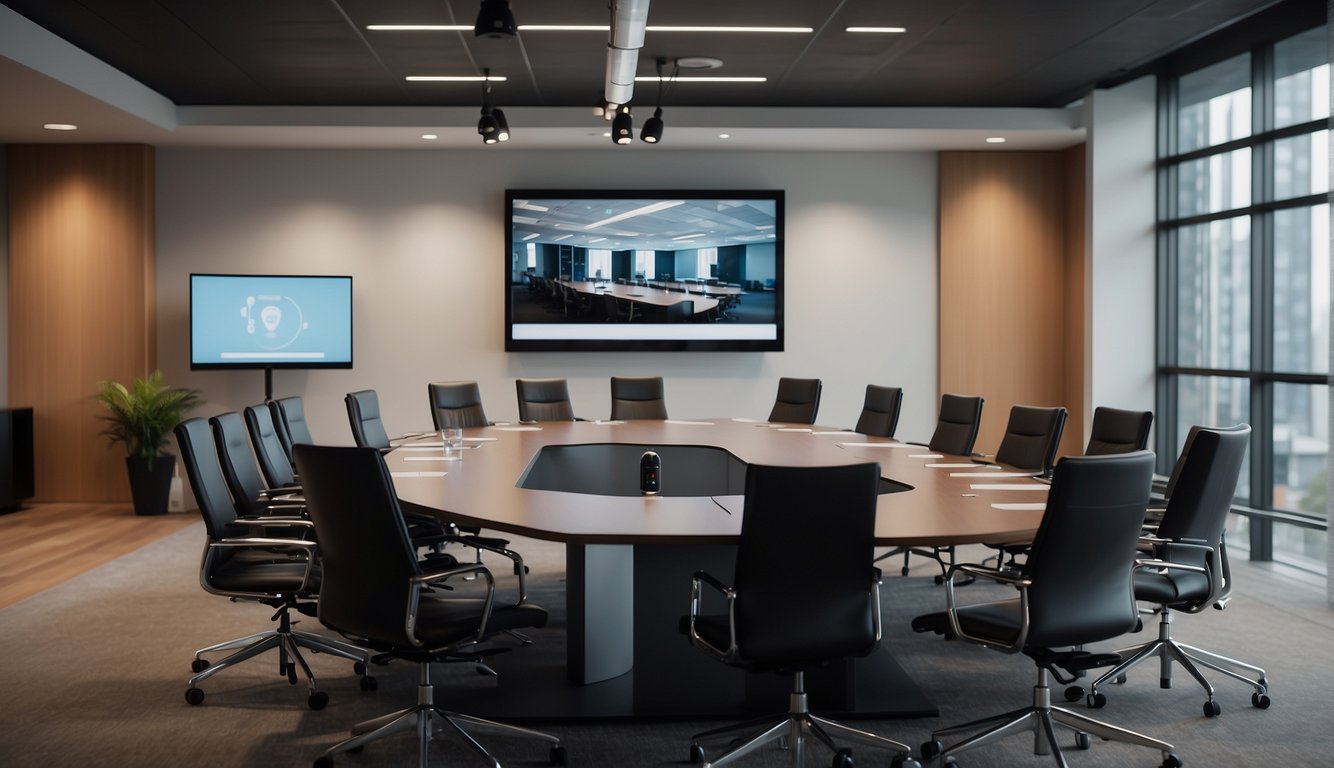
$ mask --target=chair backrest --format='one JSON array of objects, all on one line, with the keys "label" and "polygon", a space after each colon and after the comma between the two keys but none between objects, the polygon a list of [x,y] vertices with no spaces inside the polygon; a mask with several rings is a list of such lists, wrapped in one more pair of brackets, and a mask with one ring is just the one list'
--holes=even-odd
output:
[{"label": "chair backrest", "polygon": [[219,464],[235,505],[237,514],[241,516],[257,516],[265,512],[265,506],[260,502],[259,497],[265,486],[257,466],[244,423],[241,415],[234,412],[226,412],[210,418],[209,423],[213,429]]},{"label": "chair backrest", "polygon": [[980,425],[980,421],[984,402],[982,396],[973,397],[948,394],[942,394],[937,426],[928,446],[933,451],[962,456],[972,453]]},{"label": "chair backrest", "polygon": [[487,426],[489,424],[483,408],[479,387],[475,381],[452,381],[450,382],[432,382],[428,384],[428,397],[434,425],[436,430],[448,427],[466,428]]},{"label": "chair backrest", "polygon": [[349,393],[345,396],[345,403],[354,440],[357,446],[381,449],[389,447],[389,438],[381,419],[377,393],[373,390],[362,390]]},{"label": "chair backrest", "polygon": [[294,449],[299,473],[302,477],[308,511],[320,543],[321,579],[318,612],[322,624],[347,635],[399,646],[411,645],[405,625],[408,608],[410,578],[420,572],[389,473],[379,451],[372,447],[297,445]]},{"label": "chair backrest", "polygon": [[1067,416],[1067,410],[1063,407],[1039,407],[1016,405],[1011,410],[1006,430],[995,456],[997,462],[1024,469],[1047,472],[1052,468]]},{"label": "chair backrest", "polygon": [[295,478],[291,462],[283,449],[268,404],[261,404],[244,407],[244,419],[254,452],[265,481],[270,488],[295,485]]},{"label": "chair backrest", "polygon": [[1024,568],[1024,576],[1033,582],[1029,590],[1030,628],[1026,646],[1036,648],[1076,645],[1114,637],[1134,629],[1138,617],[1132,589],[1132,572],[1137,553],[1136,547],[1150,494],[1154,461],[1153,452],[1139,451],[1130,453],[1088,457],[1066,457],[1056,465],[1045,511]]},{"label": "chair backrest", "polygon": [[235,524],[236,514],[228,486],[219,466],[213,431],[206,419],[196,417],[182,421],[174,429],[182,461],[198,507],[205,524],[208,537],[214,541],[230,537],[244,536],[248,532],[246,528]]},{"label": "chair backrest", "polygon": [[[742,658],[754,662],[796,666],[869,653],[877,642],[872,605],[874,527],[880,471],[877,463],[820,467],[789,467],[752,464],[747,467],[744,509],[733,583],[737,593],[735,608],[738,648]],[[790,556],[794,533],[800,531],[802,557],[795,560]]]},{"label": "chair backrest", "polygon": [[1153,418],[1152,411],[1136,411],[1105,407],[1097,407],[1094,412],[1088,443],[1084,455],[1103,455],[1129,452],[1146,449]]},{"label": "chair backrest", "polygon": [[545,378],[527,379],[516,379],[516,387],[519,417],[520,421],[573,421],[575,417],[569,395],[567,381],[563,378]]},{"label": "chair backrest", "polygon": [[[1171,539],[1189,539],[1217,548],[1222,537],[1249,441],[1251,429],[1247,424],[1225,428],[1200,428],[1193,430],[1193,437],[1183,454],[1180,471],[1157,531],[1160,537]],[[1201,552],[1196,564],[1203,564],[1204,556]]]},{"label": "chair backrest", "polygon": [[1194,440],[1199,431],[1205,427],[1196,425],[1189,428],[1181,450],[1175,461],[1164,491],[1164,497],[1170,499],[1180,476],[1184,464]]},{"label": "chair backrest", "polygon": [[817,415],[822,387],[821,379],[803,379],[783,377],[779,381],[775,403],[767,420],[771,422],[813,424]]},{"label": "chair backrest", "polygon": [[664,420],[668,418],[665,402],[664,385],[662,377],[611,377],[611,419],[655,419]]},{"label": "chair backrest", "polygon": [[864,405],[854,431],[863,434],[881,437],[894,437],[900,413],[902,400],[902,389],[897,387],[887,387],[867,384]]},{"label": "chair backrest", "polygon": [[315,444],[304,414],[303,402],[299,395],[270,401],[269,405],[281,439],[286,440],[285,447],[291,460],[291,446],[297,444]]}]

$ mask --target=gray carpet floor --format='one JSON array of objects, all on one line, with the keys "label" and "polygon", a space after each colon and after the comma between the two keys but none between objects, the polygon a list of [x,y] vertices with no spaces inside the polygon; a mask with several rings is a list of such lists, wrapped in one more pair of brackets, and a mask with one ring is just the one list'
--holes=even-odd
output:
[{"label": "gray carpet floor", "polygon": [[[347,663],[317,655],[311,662],[332,702],[318,713],[305,707],[304,687],[290,687],[274,676],[274,662],[263,658],[223,672],[206,683],[209,698],[199,708],[185,704],[183,694],[193,649],[265,627],[267,610],[205,594],[197,583],[202,526],[193,526],[0,612],[0,766],[307,766],[327,746],[342,738],[352,723],[408,705],[414,698],[415,672],[409,664],[378,668],[379,691],[361,693]],[[1172,742],[1188,766],[1334,766],[1334,709],[1328,704],[1334,680],[1334,617],[1319,586],[1239,563],[1237,594],[1228,610],[1178,618],[1177,638],[1267,667],[1274,704],[1268,711],[1251,708],[1248,687],[1214,676],[1224,714],[1210,720],[1201,716],[1202,691],[1183,677],[1172,690],[1159,690],[1153,664],[1136,671],[1126,685],[1107,689],[1111,703],[1096,716]],[[888,567],[884,590],[885,641],[908,672],[937,699],[940,717],[909,720],[862,720],[855,724],[918,747],[937,728],[1024,705],[1030,701],[1035,669],[1029,660],[909,631],[911,616],[943,606],[943,590],[931,583],[933,564],[916,561],[909,578]],[[565,739],[572,766],[686,766],[690,735],[716,723],[676,721],[535,724]],[[534,594],[561,624],[563,548],[542,542],[515,540],[533,567]],[[1033,756],[1031,739],[1019,736],[960,756],[963,766],[1052,765],[1052,758]],[[1158,766],[1157,752],[1097,741],[1088,752],[1066,752],[1074,766]],[[339,757],[338,766],[406,766],[415,764],[415,744],[406,736],[371,746],[361,755]],[[439,698],[465,712],[468,689],[494,684],[465,667],[447,664],[436,673]],[[535,744],[488,739],[505,766],[545,765],[547,750]],[[434,744],[431,765],[476,766],[481,762],[448,738]],[[787,765],[787,753],[769,748],[738,763],[763,768]],[[887,758],[860,749],[857,766],[888,765]],[[818,748],[808,765],[828,765],[828,755]],[[985,587],[969,587],[980,598],[990,594]],[[1120,644],[1148,638],[1152,628]]]}]

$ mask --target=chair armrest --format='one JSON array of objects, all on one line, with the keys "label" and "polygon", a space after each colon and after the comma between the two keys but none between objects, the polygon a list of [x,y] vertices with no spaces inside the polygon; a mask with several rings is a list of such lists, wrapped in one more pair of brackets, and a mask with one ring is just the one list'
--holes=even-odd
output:
[{"label": "chair armrest", "polygon": [[474,573],[480,575],[486,582],[486,596],[477,633],[472,642],[480,642],[487,637],[486,627],[493,606],[495,585],[493,574],[483,565],[474,563],[437,571],[428,572],[412,576],[409,580],[409,596],[405,624],[406,634],[413,644],[419,647],[423,644],[416,634],[415,627],[420,599],[423,590],[433,585],[442,583],[453,577]]},{"label": "chair armrest", "polygon": [[[1210,546],[1198,539],[1188,539],[1166,540],[1155,537],[1152,542],[1154,555],[1152,559],[1136,560],[1136,568],[1175,570],[1205,574],[1209,583],[1209,593],[1206,598],[1192,603],[1184,610],[1189,613],[1199,612],[1207,606],[1228,598],[1230,591],[1227,584],[1227,569],[1224,556],[1221,552],[1222,547],[1216,548]],[[1204,557],[1204,566],[1178,562],[1173,559],[1173,554],[1178,552],[1202,553]]]},{"label": "chair armrest", "polygon": [[276,515],[266,516],[259,517],[239,517],[234,521],[238,524],[265,527],[303,527],[314,528],[313,522],[307,518],[303,517],[280,516]]},{"label": "chair armrest", "polygon": [[519,582],[516,605],[520,604],[526,600],[526,584],[527,568],[521,555],[517,552],[508,548],[508,541],[501,538],[473,536],[457,536],[456,541],[461,544],[485,551],[496,553],[508,558],[513,562],[514,570]]},{"label": "chair armrest", "polygon": [[[689,623],[689,636],[692,644],[707,651],[724,662],[729,662],[736,658],[737,652],[735,617],[733,612],[736,595],[736,591],[704,571],[696,571],[692,577]],[[705,640],[698,632],[696,624],[701,614],[703,595],[702,587],[706,585],[719,593],[727,600],[727,612],[729,628],[729,640],[727,649],[719,648]]]},{"label": "chair armrest", "polygon": [[[1021,651],[1025,645],[1030,623],[1028,589],[1032,584],[1031,580],[998,570],[986,568],[975,564],[962,563],[951,566],[944,582],[946,589],[946,612],[951,632],[957,637],[1007,653],[1015,653]],[[1003,584],[1008,584],[1018,589],[1020,598],[1021,624],[1018,636],[1011,644],[1003,644],[992,638],[984,638],[972,635],[964,631],[958,618],[954,589],[955,584],[954,575],[957,571]]]}]

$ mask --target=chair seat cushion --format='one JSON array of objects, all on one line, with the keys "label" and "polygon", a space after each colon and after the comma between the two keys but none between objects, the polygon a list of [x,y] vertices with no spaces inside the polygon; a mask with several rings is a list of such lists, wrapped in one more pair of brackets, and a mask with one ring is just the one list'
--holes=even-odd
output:
[{"label": "chair seat cushion", "polygon": [[1170,606],[1186,604],[1196,604],[1208,598],[1210,591],[1208,577],[1204,574],[1180,570],[1170,570],[1163,572],[1140,570],[1134,573],[1134,591],[1136,599]]},{"label": "chair seat cushion", "polygon": [[[248,562],[244,559],[234,558],[206,574],[206,581],[213,590],[225,593],[259,593],[275,595],[311,594],[300,591],[307,566],[304,562]],[[317,574],[312,580],[312,591],[318,587]]]},{"label": "chair seat cushion", "polygon": [[[969,635],[995,641],[999,644],[1010,645],[1017,639],[1022,619],[1019,599],[1012,599],[961,607],[956,611],[962,630]],[[952,637],[948,614],[944,610],[915,617],[912,622],[913,630],[919,632],[932,632]]]},{"label": "chair seat cushion", "polygon": [[[417,633],[427,649],[441,648],[476,634],[484,602],[481,598],[455,598],[435,599],[424,595],[420,601],[417,622]],[[547,611],[533,604],[526,602],[518,605],[494,606],[487,622],[487,635],[510,630],[544,627],[547,621]],[[401,649],[408,652],[416,649]]]}]

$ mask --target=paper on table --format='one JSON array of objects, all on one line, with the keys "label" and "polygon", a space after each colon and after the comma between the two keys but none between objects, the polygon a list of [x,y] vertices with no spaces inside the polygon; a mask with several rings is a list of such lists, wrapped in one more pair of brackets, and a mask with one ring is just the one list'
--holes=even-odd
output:
[{"label": "paper on table", "polygon": [[622,420],[594,420],[590,422],[587,422],[593,424],[610,425],[617,425],[626,423]]},{"label": "paper on table", "polygon": [[755,419],[746,418],[738,417],[734,417],[730,420],[736,422],[751,423],[755,423],[758,421]]},{"label": "paper on table", "polygon": [[972,463],[930,463],[925,465],[927,468],[943,468],[956,469],[973,468],[971,469],[979,468],[979,465]]},{"label": "paper on table", "polygon": [[1037,502],[1035,503],[992,503],[991,507],[999,510],[1020,511],[1040,511],[1045,510],[1046,506],[1045,502]]},{"label": "paper on table", "polygon": [[685,425],[706,425],[710,426],[714,425],[714,422],[704,421],[694,421],[686,420],[666,419],[663,423]]},{"label": "paper on table", "polygon": [[492,442],[498,439],[494,437],[464,437],[463,440],[465,442]]},{"label": "paper on table", "polygon": [[541,431],[541,427],[531,426],[512,426],[508,427],[497,427],[499,431],[517,432],[536,431]]},{"label": "paper on table", "polygon": [[1011,490],[1034,491],[1049,491],[1050,485],[1043,483],[1000,483],[996,484],[970,484],[971,490]]},{"label": "paper on table", "polygon": [[443,448],[442,444],[438,442],[431,444],[417,444],[398,447],[398,450],[403,451],[432,451],[439,453]]},{"label": "paper on table", "polygon": [[910,454],[908,458],[927,459],[936,459],[943,458],[943,454],[936,454],[929,453],[925,454]]},{"label": "paper on table", "polygon": [[846,430],[835,430],[833,431],[812,431],[812,435],[819,435],[848,436],[850,433]]},{"label": "paper on table", "polygon": [[780,428],[776,430],[782,432],[789,432],[810,433],[812,430],[808,428],[794,428],[789,427],[785,428]]},{"label": "paper on table", "polygon": [[451,461],[456,460],[456,457],[448,457],[441,455],[437,455],[435,456],[408,456],[403,458],[403,461]]},{"label": "paper on table", "polygon": [[396,478],[415,477],[443,477],[449,474],[445,471],[392,471],[391,476]]},{"label": "paper on table", "polygon": [[896,449],[912,448],[920,450],[922,446],[916,446],[903,443],[883,442],[841,442],[836,444],[845,447],[864,447],[873,448]]},{"label": "paper on table", "polygon": [[1035,473],[1029,472],[984,471],[962,472],[951,472],[950,477],[977,477],[1000,478],[1017,478],[1021,477],[1032,478]]}]

